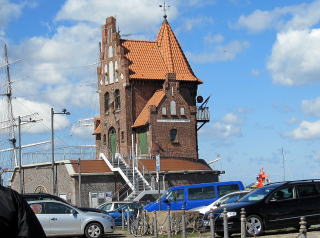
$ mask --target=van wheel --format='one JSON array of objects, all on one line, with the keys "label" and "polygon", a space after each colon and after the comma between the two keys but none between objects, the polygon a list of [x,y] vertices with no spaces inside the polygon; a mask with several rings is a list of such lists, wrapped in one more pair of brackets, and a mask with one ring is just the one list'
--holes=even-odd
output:
[{"label": "van wheel", "polygon": [[93,223],[89,223],[86,227],[85,230],[85,234],[86,238],[101,238],[104,232],[102,227],[99,223],[95,222],[91,222]]},{"label": "van wheel", "polygon": [[262,234],[263,234],[264,230],[263,226],[263,222],[261,218],[259,216],[255,215],[251,215],[247,217],[246,222],[246,231],[248,236],[258,236]]}]

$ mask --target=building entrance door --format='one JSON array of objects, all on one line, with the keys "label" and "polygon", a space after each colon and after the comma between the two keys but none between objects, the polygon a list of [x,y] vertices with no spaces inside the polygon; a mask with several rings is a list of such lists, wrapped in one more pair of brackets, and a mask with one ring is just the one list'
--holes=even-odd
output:
[{"label": "building entrance door", "polygon": [[116,130],[113,128],[112,127],[109,131],[109,148],[110,152],[114,155],[116,152]]}]

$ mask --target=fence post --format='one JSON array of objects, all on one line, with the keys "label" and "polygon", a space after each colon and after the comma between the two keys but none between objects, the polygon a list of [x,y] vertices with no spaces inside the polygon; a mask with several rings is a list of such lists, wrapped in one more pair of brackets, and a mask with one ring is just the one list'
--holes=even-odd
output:
[{"label": "fence post", "polygon": [[147,230],[147,225],[146,227],[147,222],[146,219],[146,210],[144,210],[143,213],[143,234],[146,234]]},{"label": "fence post", "polygon": [[182,208],[182,218],[181,216],[182,220],[181,218],[182,228],[182,238],[186,238],[187,237],[186,234],[186,224],[185,209],[183,205]]},{"label": "fence post", "polygon": [[240,221],[241,219],[241,238],[246,238],[246,215],[245,208],[241,208],[241,213],[240,211],[241,216]]},{"label": "fence post", "polygon": [[210,228],[211,234],[211,238],[215,238],[215,232],[214,225],[215,227],[214,220],[214,216],[212,212],[209,216],[210,222]]},{"label": "fence post", "polygon": [[300,218],[300,223],[299,221],[300,227],[298,238],[307,238],[307,226],[306,226],[307,224],[304,216]]},{"label": "fence post", "polygon": [[124,209],[122,209],[122,230],[126,229],[125,228],[125,218]]},{"label": "fence post", "polygon": [[224,208],[223,213],[223,220],[224,234],[224,238],[229,238],[228,233],[228,223],[227,212],[226,208]]},{"label": "fence post", "polygon": [[158,237],[158,233],[157,218],[157,214],[155,209],[154,214],[154,237],[157,238]]},{"label": "fence post", "polygon": [[168,217],[167,222],[167,237],[170,238],[171,238],[171,217],[170,210],[170,206],[168,206],[167,219]]},{"label": "fence post", "polygon": [[130,224],[131,226],[130,221],[130,217],[129,208],[127,211],[127,230],[130,234]]}]

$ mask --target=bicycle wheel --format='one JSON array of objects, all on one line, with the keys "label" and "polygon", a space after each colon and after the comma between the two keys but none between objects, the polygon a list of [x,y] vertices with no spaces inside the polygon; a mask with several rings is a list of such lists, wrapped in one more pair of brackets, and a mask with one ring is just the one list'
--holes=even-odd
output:
[{"label": "bicycle wheel", "polygon": [[148,225],[146,221],[145,220],[141,218],[136,218],[131,224],[130,228],[130,232],[133,236],[138,237],[142,236],[146,234],[147,234],[148,229]]}]

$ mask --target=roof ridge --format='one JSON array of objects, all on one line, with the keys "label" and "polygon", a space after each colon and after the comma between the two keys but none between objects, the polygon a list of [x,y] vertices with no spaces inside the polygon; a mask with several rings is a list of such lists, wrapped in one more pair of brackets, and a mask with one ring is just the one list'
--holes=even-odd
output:
[{"label": "roof ridge", "polygon": [[138,42],[151,43],[156,43],[156,41],[152,41],[142,40],[135,40],[125,39],[121,39],[121,41],[127,41]]}]

